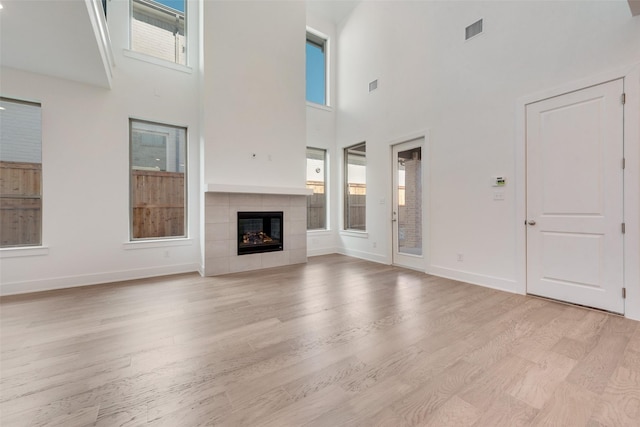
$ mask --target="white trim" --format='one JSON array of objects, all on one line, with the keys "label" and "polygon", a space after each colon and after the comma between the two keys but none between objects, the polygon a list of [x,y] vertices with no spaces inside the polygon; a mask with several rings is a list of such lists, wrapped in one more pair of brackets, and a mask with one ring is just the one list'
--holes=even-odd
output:
[{"label": "white trim", "polygon": [[309,236],[329,236],[333,235],[333,231],[327,228],[325,229],[317,229],[307,230],[308,237]]},{"label": "white trim", "polygon": [[576,80],[531,94],[522,97],[518,99],[518,106],[524,106],[531,103],[540,101],[593,86],[622,78],[631,73],[640,65],[634,64],[628,66],[620,67],[592,76],[583,78]]},{"label": "white trim", "polygon": [[198,263],[188,263],[186,264],[167,265],[144,268],[101,273],[81,275],[7,283],[0,284],[0,295],[4,296],[77,287],[140,279],[184,273],[197,272],[199,268]]},{"label": "white trim", "polygon": [[353,257],[387,265],[391,265],[386,258],[386,257],[381,255],[368,252],[351,249],[345,248],[339,248],[337,252],[339,254]]},{"label": "white trim", "polygon": [[429,130],[425,129],[426,130],[422,130],[406,134],[402,136],[389,141],[388,145],[391,147],[395,145],[398,145],[406,142],[410,142],[424,137],[426,143],[429,134]]},{"label": "white trim", "polygon": [[340,230],[339,233],[340,236],[353,237],[360,238],[364,238],[368,239],[369,235],[369,233],[365,231],[347,230]]},{"label": "white trim", "polygon": [[306,33],[309,33],[317,37],[324,39],[325,43],[324,53],[325,59],[325,105],[314,103],[307,101],[307,106],[311,106],[315,108],[324,109],[326,108],[320,108],[325,106],[328,111],[332,111],[331,80],[331,53],[332,49],[330,43],[330,37],[327,35],[311,27],[306,26]]},{"label": "white trim", "polygon": [[140,240],[132,240],[132,241],[123,243],[123,249],[128,250],[143,249],[165,247],[190,246],[193,245],[194,241],[193,239],[185,238],[177,238],[173,239],[170,238],[166,239]]},{"label": "white trim", "polygon": [[306,101],[306,106],[312,108],[329,112],[333,112],[333,108],[331,106],[327,105],[320,104],[309,101]]},{"label": "white trim", "polygon": [[98,0],[85,0],[90,20],[96,39],[102,60],[106,75],[108,88],[112,88],[113,69],[115,62],[107,24],[104,12],[103,11],[101,2]]},{"label": "white trim", "polygon": [[330,40],[328,35],[309,26],[306,26],[306,32],[309,33],[310,33],[315,36],[323,39],[326,41]]},{"label": "white trim", "polygon": [[313,190],[312,189],[297,187],[270,187],[262,186],[244,185],[222,184],[208,184],[206,188],[206,192],[229,193],[260,194],[289,195],[294,195],[305,196],[313,194]]},{"label": "white trim", "polygon": [[33,246],[29,247],[25,246],[26,247],[20,247],[0,248],[0,259],[24,257],[43,256],[49,255],[49,247],[45,246]]},{"label": "white trim", "polygon": [[[180,124],[162,120],[146,118],[138,116],[131,115],[127,117],[131,120],[139,122],[146,122],[146,124],[157,125],[166,127],[179,128],[184,128],[187,132],[187,140],[184,146],[188,148],[189,132],[189,124]],[[188,157],[188,151],[187,154]]]},{"label": "white trim", "polygon": [[514,182],[516,205],[515,231],[516,235],[516,281],[515,292],[526,295],[526,230],[523,223],[526,218],[526,122],[525,117],[526,105],[532,103],[604,83],[623,78],[627,97],[625,108],[624,130],[626,167],[625,171],[624,208],[626,226],[624,264],[624,281],[627,292],[625,303],[625,317],[640,321],[640,266],[637,260],[640,258],[640,225],[638,221],[640,217],[640,70],[640,62],[636,64],[620,67],[592,76],[580,79],[542,91],[522,97],[517,100],[515,109],[516,121],[515,172]]},{"label": "white trim", "polygon": [[625,309],[625,317],[636,320],[640,320],[640,262],[640,225],[639,221],[640,215],[640,63],[625,75],[624,86],[626,95],[624,126],[624,153],[626,161],[624,184],[624,210],[626,229],[624,241],[624,277],[626,290]]},{"label": "white trim", "polygon": [[193,74],[193,69],[189,66],[184,65],[165,60],[152,56],[139,52],[128,49],[123,49],[124,56],[134,59],[152,64],[166,68],[178,71],[189,74]]},{"label": "white trim", "polygon": [[508,292],[520,294],[517,281],[510,279],[487,275],[479,274],[461,270],[453,269],[435,265],[431,265],[427,271],[427,274],[481,286]]},{"label": "white trim", "polygon": [[333,247],[329,247],[329,248],[310,249],[307,250],[307,257],[320,256],[334,254],[339,253],[337,248]]},{"label": "white trim", "polygon": [[[430,247],[431,237],[430,228],[430,175],[431,167],[430,134],[429,130],[421,130],[421,131],[410,133],[400,138],[397,138],[388,143],[390,150],[391,180],[390,193],[388,193],[388,198],[391,202],[390,210],[387,211],[387,215],[391,215],[394,207],[394,190],[393,186],[394,178],[394,168],[393,164],[395,160],[393,153],[395,146],[408,143],[414,142],[415,147],[421,147],[423,160],[422,175],[422,240],[423,244],[422,251],[422,255],[413,257],[422,259],[422,265],[418,271],[424,271],[429,268],[431,248]],[[387,255],[390,263],[394,265],[394,253],[395,245],[393,235],[393,231],[394,225],[389,216],[387,218],[390,225],[387,229],[387,238],[390,243]],[[413,266],[397,264],[398,266],[417,270],[418,268]],[[417,144],[418,139],[423,141]]]}]

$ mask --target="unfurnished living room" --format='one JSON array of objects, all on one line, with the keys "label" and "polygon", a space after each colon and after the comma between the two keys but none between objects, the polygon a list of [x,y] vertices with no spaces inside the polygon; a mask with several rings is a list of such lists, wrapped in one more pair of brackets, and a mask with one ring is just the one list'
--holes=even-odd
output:
[{"label": "unfurnished living room", "polygon": [[0,426],[17,426],[591,426],[639,426],[640,417],[640,0],[0,0]]}]

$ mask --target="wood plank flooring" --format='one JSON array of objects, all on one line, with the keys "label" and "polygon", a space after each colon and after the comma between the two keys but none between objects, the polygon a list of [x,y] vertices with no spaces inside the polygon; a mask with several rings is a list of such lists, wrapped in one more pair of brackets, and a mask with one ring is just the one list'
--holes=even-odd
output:
[{"label": "wood plank flooring", "polygon": [[327,426],[640,426],[640,323],[596,311],[498,291],[338,255],[309,258],[309,264],[210,278],[189,274],[1,298],[0,303],[1,337],[0,396],[1,426],[12,426]]}]

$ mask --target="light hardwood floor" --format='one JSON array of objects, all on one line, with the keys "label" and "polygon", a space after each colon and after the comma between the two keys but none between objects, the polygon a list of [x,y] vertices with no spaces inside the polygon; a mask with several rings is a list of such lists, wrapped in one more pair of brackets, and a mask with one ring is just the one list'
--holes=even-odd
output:
[{"label": "light hardwood floor", "polygon": [[310,258],[309,264],[210,278],[191,274],[1,298],[1,426],[184,426],[207,425],[244,426],[509,426],[526,425],[577,426],[640,426],[640,322],[532,297],[520,296],[337,255]]}]

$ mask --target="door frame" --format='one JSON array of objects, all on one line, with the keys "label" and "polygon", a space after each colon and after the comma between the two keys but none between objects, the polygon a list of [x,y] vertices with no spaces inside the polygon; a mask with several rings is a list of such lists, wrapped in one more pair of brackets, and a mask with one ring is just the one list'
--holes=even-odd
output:
[{"label": "door frame", "polygon": [[[399,237],[395,232],[398,227],[398,220],[399,216],[392,215],[396,207],[396,192],[397,188],[395,184],[397,178],[396,171],[397,163],[395,153],[396,149],[404,149],[403,145],[407,145],[406,150],[420,148],[421,164],[421,200],[425,192],[423,184],[424,166],[422,162],[422,158],[424,150],[424,140],[422,137],[392,145],[392,159],[391,170],[392,174],[391,179],[392,184],[391,211],[392,218],[391,223],[392,236],[391,245],[392,265],[423,271],[425,270],[424,258],[425,250],[425,242],[423,238],[424,222],[424,213],[422,208],[420,221],[421,225],[422,241],[421,256],[408,254],[404,255],[396,254],[396,247]],[[398,262],[401,256],[406,256],[410,261],[406,263]]]},{"label": "door frame", "polygon": [[388,164],[391,168],[388,175],[390,179],[387,196],[388,204],[385,217],[388,225],[387,230],[387,241],[389,242],[387,254],[388,264],[393,265],[394,258],[393,255],[394,248],[393,237],[393,209],[394,197],[393,178],[394,146],[419,139],[423,140],[421,147],[422,151],[422,217],[423,263],[422,268],[418,270],[427,273],[429,272],[430,264],[431,243],[430,238],[430,187],[431,154],[430,145],[429,130],[422,130],[392,140],[388,142],[388,155],[389,160]]},{"label": "door frame", "polygon": [[624,174],[623,212],[626,228],[624,239],[624,284],[626,288],[625,317],[640,321],[640,62],[629,66],[623,67],[582,79],[577,80],[546,90],[525,96],[517,100],[516,107],[515,189],[516,205],[514,222],[516,239],[516,276],[517,282],[516,293],[527,294],[526,229],[525,225],[526,213],[526,106],[531,103],[622,78],[626,95],[624,114],[624,156],[626,163]]}]

